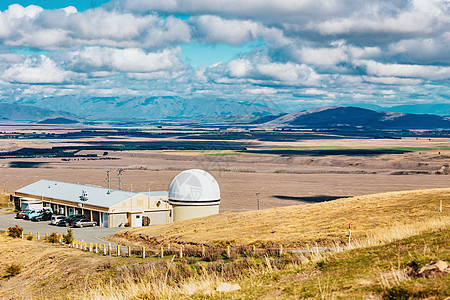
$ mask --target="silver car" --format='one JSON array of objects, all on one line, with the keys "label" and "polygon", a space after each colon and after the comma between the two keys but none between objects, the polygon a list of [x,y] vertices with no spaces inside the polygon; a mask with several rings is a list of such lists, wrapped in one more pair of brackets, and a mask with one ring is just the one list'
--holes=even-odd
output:
[{"label": "silver car", "polygon": [[73,224],[74,227],[79,227],[79,228],[91,226],[95,227],[98,224],[94,221],[91,221],[87,219],[78,219],[80,220],[76,220]]},{"label": "silver car", "polygon": [[67,217],[63,216],[64,215],[52,215],[51,219],[51,223],[49,224],[54,225],[58,225],[58,224],[60,221],[61,220]]}]

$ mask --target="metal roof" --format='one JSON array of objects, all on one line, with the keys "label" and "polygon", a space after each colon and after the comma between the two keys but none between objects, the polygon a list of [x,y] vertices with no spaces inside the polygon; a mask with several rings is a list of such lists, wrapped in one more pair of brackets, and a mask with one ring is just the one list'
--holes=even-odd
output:
[{"label": "metal roof", "polygon": [[[158,196],[162,197],[160,196],[168,196],[168,192],[166,191],[151,191],[150,194],[150,196],[156,197]],[[140,192],[140,194],[143,194],[147,196],[149,195],[149,192]]]},{"label": "metal roof", "polygon": [[[103,187],[91,185],[86,185],[71,183],[56,181],[43,179],[17,190],[15,192],[28,194],[40,197],[45,197],[79,203],[108,208],[113,206],[141,193],[134,193],[127,191],[110,189]],[[83,190],[87,192],[87,201],[81,200]],[[150,193],[150,196],[159,196],[160,193],[167,193],[156,191]]]}]

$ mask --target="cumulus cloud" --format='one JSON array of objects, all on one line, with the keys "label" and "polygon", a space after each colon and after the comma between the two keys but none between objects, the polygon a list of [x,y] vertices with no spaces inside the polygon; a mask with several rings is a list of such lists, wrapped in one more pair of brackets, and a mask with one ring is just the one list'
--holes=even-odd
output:
[{"label": "cumulus cloud", "polygon": [[401,64],[385,64],[373,61],[367,60],[363,60],[355,62],[357,65],[365,67],[366,71],[369,75],[373,75],[385,77],[411,77],[416,78],[435,79],[437,80],[450,78],[450,67],[436,66],[423,65]]},{"label": "cumulus cloud", "polygon": [[112,7],[121,6],[124,10],[141,12],[146,11],[180,12],[194,14],[214,14],[226,16],[234,16],[256,18],[268,18],[275,19],[296,18],[308,15],[333,14],[341,12],[350,3],[355,1],[342,1],[342,5],[334,1],[320,0],[286,0],[282,1],[270,0],[250,0],[246,1],[232,0],[213,0],[209,1],[195,0],[170,0],[166,1],[148,0],[126,0],[124,1],[115,1]]},{"label": "cumulus cloud", "polygon": [[[448,0],[423,1],[419,0],[392,1],[376,0],[372,1],[354,0],[333,1],[323,0],[250,0],[246,1],[228,0],[113,0],[110,4],[79,12],[73,5],[62,9],[46,9],[33,5],[25,7],[15,4],[0,13],[0,84],[11,86],[38,83],[46,83],[45,94],[67,93],[68,90],[101,95],[117,92],[121,95],[136,93],[147,94],[169,93],[185,97],[202,94],[215,95],[219,98],[249,96],[262,91],[280,99],[287,99],[293,95],[302,95],[298,98],[369,99],[392,97],[401,98],[416,94],[418,89],[425,95],[431,95],[437,99],[444,99],[449,72],[450,18]],[[224,44],[232,47],[216,47],[228,54],[217,64],[194,69],[190,67],[188,57],[181,52],[182,44],[206,46]],[[76,82],[78,88],[65,87]],[[390,88],[396,93],[381,92]],[[440,92],[426,92],[434,89]]]},{"label": "cumulus cloud", "polygon": [[[93,47],[86,47],[80,51],[73,53],[74,69],[80,72],[97,72],[114,71],[132,73],[147,73],[164,71],[168,72],[179,71],[186,66],[178,60],[182,52],[179,47],[156,52],[151,52],[147,53],[141,49],[137,48],[115,49],[117,48],[103,48],[95,46]],[[141,75],[134,75],[135,78],[142,77],[146,77]]]},{"label": "cumulus cloud", "polygon": [[70,73],[57,66],[53,60],[43,55],[36,58],[27,58],[23,63],[15,64],[4,71],[1,78],[6,81],[20,83],[36,83],[41,84],[62,83],[68,79]]},{"label": "cumulus cloud", "polygon": [[197,39],[211,44],[224,43],[234,45],[241,45],[247,42],[257,39],[263,39],[269,42],[277,43],[278,47],[281,44],[285,44],[289,41],[283,36],[283,33],[280,29],[267,27],[260,23],[248,20],[229,19],[225,19],[218,16],[206,15],[202,15],[202,16],[190,18],[190,23],[195,30]]},{"label": "cumulus cloud", "polygon": [[[250,82],[255,84],[276,85],[295,85],[314,86],[320,84],[321,76],[314,71],[314,69],[304,64],[298,64],[290,62],[284,63],[270,61],[270,58],[264,55],[256,55],[245,58],[234,59],[226,64],[219,64],[210,68],[210,76],[216,80],[222,82]],[[227,74],[227,78],[222,76]]]},{"label": "cumulus cloud", "polygon": [[37,6],[23,7],[19,5],[12,5],[5,11],[0,13],[0,43],[2,38],[5,45],[14,46],[36,47],[42,49],[74,48],[85,45],[93,45],[117,47],[163,48],[172,44],[189,42],[191,37],[191,28],[181,20],[171,16],[164,18],[151,14],[142,16],[114,11],[107,11],[101,8],[78,12],[75,7],[53,10],[44,10]]}]

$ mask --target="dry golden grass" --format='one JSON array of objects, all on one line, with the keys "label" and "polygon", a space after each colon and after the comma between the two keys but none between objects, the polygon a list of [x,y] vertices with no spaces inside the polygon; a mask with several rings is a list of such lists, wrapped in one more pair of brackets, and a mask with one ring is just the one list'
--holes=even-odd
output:
[{"label": "dry golden grass", "polygon": [[[235,245],[244,244],[283,244],[287,246],[305,247],[306,243],[318,242],[322,246],[342,245],[347,243],[348,235],[348,223],[352,222],[352,239],[365,240],[368,245],[380,243],[388,230],[392,229],[392,238],[395,239],[395,232],[407,231],[398,237],[408,236],[408,229],[413,235],[419,231],[446,225],[450,223],[450,188],[445,189],[436,189],[386,193],[340,199],[328,202],[239,213],[224,213],[208,217],[193,219],[175,223],[147,228],[132,229],[120,232],[114,236],[117,240],[139,241],[154,245],[173,243],[218,245],[229,244]],[[440,199],[443,201],[443,213],[439,212]]]},{"label": "dry golden grass", "polygon": [[[75,249],[66,248],[41,242],[9,238],[4,233],[0,233],[0,299],[43,299],[54,298],[61,299],[70,298],[71,294],[87,288],[91,284],[97,282],[99,278],[96,269],[109,259],[88,254]],[[11,264],[16,264],[21,266],[21,271],[18,275],[8,278],[6,272],[6,268]]]}]

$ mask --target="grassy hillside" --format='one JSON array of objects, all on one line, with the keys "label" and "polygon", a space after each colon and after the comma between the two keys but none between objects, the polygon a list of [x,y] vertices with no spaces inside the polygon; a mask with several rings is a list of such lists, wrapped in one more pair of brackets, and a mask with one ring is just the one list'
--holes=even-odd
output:
[{"label": "grassy hillside", "polygon": [[[266,210],[237,213],[223,213],[212,216],[146,228],[131,229],[117,233],[114,238],[125,243],[136,242],[140,241],[152,245],[157,245],[171,243],[221,245],[229,244],[233,245],[246,244],[264,245],[271,244],[281,244],[288,246],[305,247],[307,243],[317,243],[322,246],[334,246],[336,242],[342,245],[347,243],[348,223],[352,222],[352,238],[368,241],[386,238],[386,230],[395,235],[397,231],[419,230],[436,227],[434,222],[450,223],[450,188],[387,193],[345,198],[323,203],[276,208]],[[439,212],[440,200],[443,200],[443,213]]]},{"label": "grassy hillside", "polygon": [[[431,261],[440,260],[450,261],[450,229],[446,228],[421,234],[380,246],[356,249],[338,253],[314,254],[306,256],[302,254],[277,258],[269,257],[264,258],[242,257],[230,261],[206,263],[194,259],[174,260],[166,259],[136,267],[134,271],[126,270],[120,279],[115,278],[88,291],[83,296],[87,299],[383,299],[444,299],[450,295],[450,271],[437,278],[425,278],[417,274],[420,268]],[[217,292],[217,287],[223,282],[240,284],[241,290],[228,293]]]},{"label": "grassy hillside", "polygon": [[[444,299],[450,295],[450,275],[429,279],[418,276],[418,270],[430,261],[439,260],[450,261],[450,226],[442,229],[434,230],[384,245],[357,249],[337,253],[301,254],[267,257],[244,256],[211,262],[206,262],[197,257],[176,258],[171,256],[163,259],[152,257],[146,259],[105,257],[42,242],[13,239],[0,234],[0,299],[7,299],[122,299],[302,299],[306,298],[313,299],[400,299],[415,298]],[[239,284],[240,290],[228,293],[218,292],[217,287],[222,283]],[[12,263],[21,265],[21,273],[13,277],[6,276],[6,268]]]},{"label": "grassy hillside", "polygon": [[[96,270],[101,269],[107,259],[110,259],[91,255],[75,250],[40,242],[9,238],[4,233],[0,233],[0,299],[47,299],[49,297],[61,299],[71,294],[78,289],[85,289],[90,283],[99,281],[101,273],[97,273]],[[8,277],[5,270],[12,264],[21,266],[21,273],[13,277]]]}]

